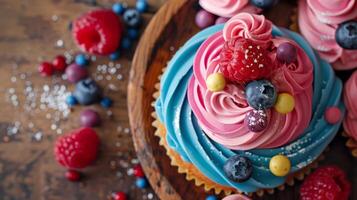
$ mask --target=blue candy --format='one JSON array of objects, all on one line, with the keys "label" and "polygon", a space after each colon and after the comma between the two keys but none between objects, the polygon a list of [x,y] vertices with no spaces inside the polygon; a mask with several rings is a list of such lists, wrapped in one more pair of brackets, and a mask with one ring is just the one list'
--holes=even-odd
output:
[{"label": "blue candy", "polygon": [[126,8],[122,5],[124,4],[118,3],[114,3],[112,7],[112,11],[118,15],[120,15],[124,13],[125,9]]},{"label": "blue candy", "polygon": [[83,66],[85,66],[89,63],[88,60],[84,54],[80,54],[76,55],[75,59],[75,63],[78,65]]},{"label": "blue candy", "polygon": [[128,37],[124,37],[121,42],[121,47],[124,49],[129,49],[131,46],[131,41]]},{"label": "blue candy", "polygon": [[141,16],[139,12],[140,11],[138,11],[134,9],[129,9],[125,11],[123,17],[125,24],[129,26],[130,27],[137,27],[141,22]]},{"label": "blue candy", "polygon": [[111,107],[113,102],[112,101],[110,98],[106,97],[102,98],[102,99],[100,103],[102,107],[107,108]]},{"label": "blue candy", "polygon": [[115,60],[119,59],[120,55],[120,52],[118,51],[115,52],[109,55],[109,58],[114,61]]},{"label": "blue candy", "polygon": [[73,106],[77,104],[78,103],[76,99],[73,95],[69,95],[68,97],[67,95],[66,102],[69,106]]},{"label": "blue candy", "polygon": [[279,2],[277,1],[279,0],[251,0],[251,3],[257,7],[264,9],[266,9],[270,8]]},{"label": "blue candy", "polygon": [[127,35],[130,39],[134,39],[133,40],[138,38],[139,34],[139,31],[136,29],[131,28],[127,30]]},{"label": "blue candy", "polygon": [[146,1],[144,0],[138,0],[136,3],[136,9],[140,12],[144,12],[148,9],[148,5]]},{"label": "blue candy", "polygon": [[246,86],[245,91],[247,101],[250,106],[257,110],[266,109],[273,107],[276,101],[277,97],[277,92],[274,86],[270,81],[264,80],[257,80],[259,81],[255,81],[251,82]]},{"label": "blue candy", "polygon": [[99,87],[96,83],[95,81],[90,78],[88,78],[78,82],[76,85],[75,91],[73,93],[74,96],[80,104],[85,105],[89,105],[98,102],[101,96],[101,91]]},{"label": "blue candy", "polygon": [[218,200],[218,198],[214,195],[211,195],[207,196],[205,200]]},{"label": "blue candy", "polygon": [[146,178],[138,178],[136,181],[136,185],[138,188],[142,188],[142,189],[147,187],[148,186],[148,182],[147,182]]}]

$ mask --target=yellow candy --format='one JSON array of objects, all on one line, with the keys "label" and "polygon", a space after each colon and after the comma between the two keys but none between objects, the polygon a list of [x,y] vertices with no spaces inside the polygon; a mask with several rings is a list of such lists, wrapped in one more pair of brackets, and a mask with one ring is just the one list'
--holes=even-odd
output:
[{"label": "yellow candy", "polygon": [[282,155],[277,155],[273,157],[272,158],[270,161],[269,166],[271,173],[275,175],[280,177],[282,176],[286,176],[290,171],[291,167],[291,163],[289,159],[286,156]]},{"label": "yellow candy", "polygon": [[214,73],[210,75],[209,75],[206,81],[206,84],[208,89],[213,92],[217,92],[223,90],[225,88],[226,84],[225,78],[224,77],[222,73]]},{"label": "yellow candy", "polygon": [[280,93],[277,98],[277,100],[275,106],[274,106],[276,111],[283,114],[286,114],[292,111],[294,111],[293,110],[295,106],[295,101],[293,96],[287,93]]}]

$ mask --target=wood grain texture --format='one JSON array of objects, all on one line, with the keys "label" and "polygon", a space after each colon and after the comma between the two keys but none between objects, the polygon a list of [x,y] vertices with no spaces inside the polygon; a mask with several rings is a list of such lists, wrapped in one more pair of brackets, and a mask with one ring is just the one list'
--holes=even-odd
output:
[{"label": "wood grain texture", "polygon": [[[152,96],[155,91],[154,85],[158,82],[158,77],[162,72],[162,70],[178,48],[184,44],[184,42],[200,30],[194,24],[194,18],[197,7],[197,2],[193,0],[171,0],[163,6],[155,16],[145,31],[143,36],[140,41],[134,57],[129,81],[128,92],[128,104],[130,123],[132,128],[134,144],[140,160],[143,164],[144,169],[154,189],[162,200],[199,199],[205,199],[207,194],[202,187],[196,187],[192,181],[185,181],[185,175],[177,173],[177,168],[170,165],[170,160],[166,155],[164,148],[159,145],[159,140],[154,134],[154,129],[152,126],[153,119],[150,114],[154,111],[151,105],[154,100]],[[331,144],[331,148],[322,164],[336,164],[343,168],[348,174],[355,189],[357,184],[357,161],[350,154],[344,144],[346,140],[339,135]],[[278,26],[288,27],[291,23],[289,18],[294,12],[296,5],[296,1],[280,1],[279,5],[264,14]],[[266,199],[270,200],[277,199],[282,200],[299,199],[299,191],[300,181],[296,181],[293,187],[288,186],[284,191],[276,191],[274,195],[266,195],[261,198],[255,196],[254,199]],[[357,199],[357,192],[354,190],[351,199]]]},{"label": "wood grain texture", "polygon": [[[27,81],[32,83],[34,88],[41,91],[45,84],[53,86],[53,79],[40,77],[37,71],[37,66],[40,60],[50,60],[55,56],[69,50],[78,51],[72,40],[68,27],[69,22],[82,13],[98,8],[109,8],[115,0],[99,0],[94,5],[92,0],[26,0],[22,1],[0,0],[0,97],[0,200],[100,200],[107,199],[107,195],[112,191],[123,191],[129,193],[129,198],[140,200],[149,193],[154,193],[151,189],[143,190],[135,188],[135,177],[126,175],[128,168],[121,167],[120,162],[128,162],[131,167],[130,160],[136,157],[130,133],[125,133],[125,128],[129,128],[129,124],[126,104],[126,96],[128,76],[134,49],[124,52],[119,62],[122,66],[119,73],[123,75],[123,80],[114,79],[108,82],[102,81],[98,83],[104,88],[110,83],[116,86],[116,91],[105,90],[105,94],[114,100],[114,105],[110,110],[114,113],[111,118],[107,117],[106,110],[97,105],[91,106],[91,108],[98,110],[103,120],[102,127],[96,128],[102,142],[99,158],[94,165],[84,170],[86,176],[81,183],[70,183],[64,177],[65,169],[58,165],[53,156],[53,143],[58,136],[55,131],[50,128],[52,120],[46,119],[46,114],[53,114],[53,109],[43,110],[37,108],[27,113],[23,108],[25,100],[23,93]],[[80,112],[85,107],[77,106],[72,109],[69,119],[61,122],[60,127],[64,133],[79,127],[78,117]],[[164,0],[149,0],[150,8],[149,13],[144,13],[144,24],[143,29],[154,13]],[[18,107],[12,106],[5,97],[10,87],[15,90],[20,102]],[[96,70],[96,65],[109,63],[108,57],[98,57],[96,61],[88,67],[92,76]],[[18,134],[8,138],[7,129],[14,126],[17,121],[21,123],[21,129]],[[33,141],[32,134],[40,130],[43,134],[43,139],[39,142]],[[60,39],[64,41],[64,48],[55,48],[55,42]],[[74,86],[64,81],[60,81],[60,84],[65,84],[69,91],[73,90]],[[122,0],[131,6],[135,5],[136,0]],[[20,79],[20,74],[26,74],[26,80]],[[11,81],[12,77],[17,77],[16,83]],[[30,123],[34,123],[34,128],[28,128]],[[116,176],[118,172],[124,175],[120,178]],[[122,127],[122,132],[117,131],[118,126]],[[54,16],[58,17],[57,21],[51,20]]]}]

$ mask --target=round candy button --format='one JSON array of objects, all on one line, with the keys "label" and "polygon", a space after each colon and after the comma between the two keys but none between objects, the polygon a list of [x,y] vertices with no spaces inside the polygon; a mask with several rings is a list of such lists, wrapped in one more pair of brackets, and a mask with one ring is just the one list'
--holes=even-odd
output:
[{"label": "round candy button", "polygon": [[294,111],[293,110],[295,106],[295,100],[293,96],[287,93],[280,93],[277,98],[277,100],[275,106],[274,106],[276,111],[282,114],[286,114],[292,111]]},{"label": "round candy button", "polygon": [[326,109],[325,114],[324,116],[326,121],[330,124],[335,124],[339,122],[341,118],[342,114],[340,109],[337,107],[330,107]]},{"label": "round candy button", "polygon": [[272,174],[273,174],[280,177],[285,176],[290,172],[291,167],[291,163],[289,159],[286,156],[282,155],[277,155],[273,157],[272,157],[269,163],[269,167]]},{"label": "round candy button", "polygon": [[210,75],[209,75],[206,81],[206,83],[208,90],[213,91],[211,92],[216,92],[220,91],[224,89],[226,85],[226,82],[224,77],[222,73],[214,73]]}]

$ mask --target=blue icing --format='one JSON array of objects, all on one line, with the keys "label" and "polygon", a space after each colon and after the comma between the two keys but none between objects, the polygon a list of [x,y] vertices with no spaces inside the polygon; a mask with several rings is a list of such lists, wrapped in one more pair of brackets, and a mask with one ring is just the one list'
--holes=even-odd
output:
[{"label": "blue icing", "polygon": [[[261,188],[275,188],[285,182],[285,177],[275,177],[269,170],[269,161],[271,157],[277,154],[283,154],[289,157],[292,164],[292,168],[290,173],[294,173],[314,161],[322,152],[334,137],[339,129],[341,122],[334,125],[328,124],[324,119],[324,112],[328,106],[338,106],[344,113],[345,109],[340,99],[342,91],[342,82],[335,75],[330,65],[319,58],[305,40],[298,34],[282,28],[273,27],[273,35],[291,38],[303,48],[312,62],[314,67],[314,81],[313,85],[314,89],[313,100],[313,115],[309,126],[299,138],[293,142],[285,146],[272,149],[258,149],[246,151],[231,150],[213,141],[201,130],[188,102],[186,94],[188,83],[193,73],[192,68],[193,60],[196,52],[199,47],[208,37],[222,29],[224,25],[217,25],[206,29],[193,36],[175,55],[170,62],[166,71],[161,80],[160,95],[156,102],[155,107],[159,120],[164,123],[167,130],[167,140],[170,147],[180,154],[185,161],[190,162],[198,168],[207,177],[213,181],[222,185],[236,188],[241,191],[246,192],[254,192]],[[251,160],[254,168],[252,177],[244,183],[237,183],[230,180],[225,176],[222,168],[226,160],[230,157],[237,154],[244,155]]]}]

